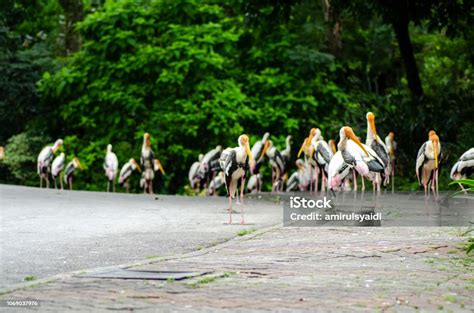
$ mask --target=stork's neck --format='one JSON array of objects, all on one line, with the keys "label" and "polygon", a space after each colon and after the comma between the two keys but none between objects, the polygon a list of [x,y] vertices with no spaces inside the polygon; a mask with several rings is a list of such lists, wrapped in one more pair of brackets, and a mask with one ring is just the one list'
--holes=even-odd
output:
[{"label": "stork's neck", "polygon": [[338,148],[341,152],[345,151],[347,144],[347,137],[345,136],[341,136],[341,138],[337,146],[338,146]]}]

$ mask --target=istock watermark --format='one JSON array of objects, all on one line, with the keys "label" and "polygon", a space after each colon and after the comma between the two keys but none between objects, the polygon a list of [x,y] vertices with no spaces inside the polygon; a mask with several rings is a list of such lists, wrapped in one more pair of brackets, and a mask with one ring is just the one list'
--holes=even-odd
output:
[{"label": "istock watermark", "polygon": [[40,307],[41,305],[41,301],[36,299],[8,299],[6,300],[0,300],[0,307]]},{"label": "istock watermark", "polygon": [[297,193],[281,196],[283,203],[283,225],[295,227],[334,226],[370,226],[374,227],[387,226],[468,226],[470,221],[474,221],[474,197],[469,195],[454,195],[448,192],[440,194],[438,198],[427,197],[422,193],[399,192],[391,193],[386,192],[379,194],[369,192],[321,193],[314,194],[304,193]]}]

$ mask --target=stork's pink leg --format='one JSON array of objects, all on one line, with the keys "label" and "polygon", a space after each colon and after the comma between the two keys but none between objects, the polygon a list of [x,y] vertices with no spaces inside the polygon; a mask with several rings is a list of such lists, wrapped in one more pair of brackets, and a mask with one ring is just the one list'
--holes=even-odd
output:
[{"label": "stork's pink leg", "polygon": [[244,192],[245,180],[244,176],[242,176],[241,181],[240,199],[241,206],[242,204],[243,206]]},{"label": "stork's pink leg", "polygon": [[314,189],[316,190],[314,190],[316,194],[318,192],[319,178],[319,171],[317,171],[316,174],[315,186]]},{"label": "stork's pink leg", "polygon": [[354,188],[354,192],[357,192],[358,187],[357,182],[356,172],[357,171],[353,170],[353,178]]},{"label": "stork's pink leg", "polygon": [[232,196],[229,195],[229,210],[228,208],[229,214],[229,219],[228,223],[229,225],[232,224]]}]

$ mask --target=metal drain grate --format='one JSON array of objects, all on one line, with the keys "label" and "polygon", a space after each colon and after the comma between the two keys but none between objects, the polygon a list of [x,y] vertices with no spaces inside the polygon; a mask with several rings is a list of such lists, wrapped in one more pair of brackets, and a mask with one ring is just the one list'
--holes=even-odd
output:
[{"label": "metal drain grate", "polygon": [[122,269],[113,269],[99,272],[91,273],[84,275],[78,275],[75,277],[92,278],[122,279],[149,280],[182,280],[205,275],[212,272],[181,271],[158,271],[144,270]]}]

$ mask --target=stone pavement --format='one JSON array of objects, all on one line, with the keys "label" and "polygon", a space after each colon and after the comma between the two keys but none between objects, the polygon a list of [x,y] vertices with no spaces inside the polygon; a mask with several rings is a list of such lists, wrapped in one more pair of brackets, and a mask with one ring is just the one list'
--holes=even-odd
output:
[{"label": "stone pavement", "polygon": [[474,279],[472,258],[468,259],[460,248],[467,239],[461,236],[463,229],[447,227],[412,227],[362,228],[350,227],[284,228],[276,226],[260,230],[212,247],[170,258],[149,260],[133,268],[151,270],[208,270],[213,272],[205,276],[179,281],[151,281],[87,278],[65,275],[52,282],[35,285],[1,295],[0,299],[20,299],[31,298],[43,301],[40,308],[19,309],[8,308],[9,312],[34,311],[46,312],[97,311],[101,312],[120,311],[152,312],[157,311],[259,311],[274,310],[283,312],[304,311],[345,311],[430,312],[434,311],[457,312],[472,312],[474,308]]}]

